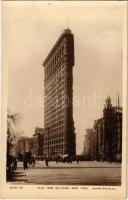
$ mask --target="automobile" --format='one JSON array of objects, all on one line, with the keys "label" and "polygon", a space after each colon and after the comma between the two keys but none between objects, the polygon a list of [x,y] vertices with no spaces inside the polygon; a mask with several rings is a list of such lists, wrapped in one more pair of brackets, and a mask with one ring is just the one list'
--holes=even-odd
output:
[{"label": "automobile", "polygon": [[67,155],[63,155],[62,158],[62,162],[63,162],[66,163],[64,162],[71,163],[72,163],[72,156]]}]

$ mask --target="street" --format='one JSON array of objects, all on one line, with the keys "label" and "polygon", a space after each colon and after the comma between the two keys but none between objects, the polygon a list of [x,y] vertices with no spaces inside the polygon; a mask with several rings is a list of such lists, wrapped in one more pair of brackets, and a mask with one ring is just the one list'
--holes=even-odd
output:
[{"label": "street", "polygon": [[34,167],[29,167],[25,172],[23,169],[23,164],[22,162],[18,162],[18,166],[17,170],[12,178],[10,182],[12,184],[32,184],[53,185],[104,185],[108,186],[109,185],[113,185],[117,186],[121,184],[121,170],[120,163],[108,163],[104,162],[104,163],[92,161],[86,161],[80,162],[78,165],[76,162],[72,163],[60,163],[56,164],[56,162],[49,162],[49,167],[47,168],[44,161],[36,161],[36,166]]}]

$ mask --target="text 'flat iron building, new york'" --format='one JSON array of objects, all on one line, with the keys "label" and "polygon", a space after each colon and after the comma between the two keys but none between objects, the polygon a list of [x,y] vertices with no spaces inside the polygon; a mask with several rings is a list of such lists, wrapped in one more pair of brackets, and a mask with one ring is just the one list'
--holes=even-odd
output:
[{"label": "text 'flat iron building, new york'", "polygon": [[74,37],[70,30],[66,29],[61,35],[46,58],[43,63],[45,74],[44,86],[45,90],[44,109],[44,155],[52,156],[68,154],[71,155],[76,155],[76,148],[74,128],[73,113],[73,108],[72,104],[73,98],[73,76],[74,54]]}]

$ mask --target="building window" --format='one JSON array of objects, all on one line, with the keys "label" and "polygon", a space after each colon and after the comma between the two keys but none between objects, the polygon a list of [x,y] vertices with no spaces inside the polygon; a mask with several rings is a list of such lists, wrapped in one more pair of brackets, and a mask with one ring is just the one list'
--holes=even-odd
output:
[{"label": "building window", "polygon": [[61,51],[62,57],[64,54],[64,46],[62,46]]},{"label": "building window", "polygon": [[61,48],[59,51],[59,58],[61,58]]}]

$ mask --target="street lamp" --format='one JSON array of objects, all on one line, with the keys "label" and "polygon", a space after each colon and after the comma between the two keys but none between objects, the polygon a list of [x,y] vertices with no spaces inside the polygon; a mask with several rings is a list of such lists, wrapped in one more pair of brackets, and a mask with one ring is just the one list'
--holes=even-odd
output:
[{"label": "street lamp", "polygon": [[49,127],[46,128],[46,129],[48,132],[48,158],[49,156]]}]

